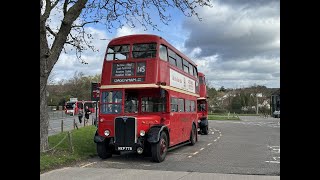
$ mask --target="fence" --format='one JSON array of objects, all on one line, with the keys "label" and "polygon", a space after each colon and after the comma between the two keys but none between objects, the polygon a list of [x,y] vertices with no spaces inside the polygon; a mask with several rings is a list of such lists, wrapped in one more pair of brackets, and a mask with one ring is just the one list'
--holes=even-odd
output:
[{"label": "fence", "polygon": [[49,136],[74,129],[77,129],[86,126],[91,125],[95,125],[96,120],[95,119],[95,113],[91,113],[90,117],[88,121],[83,120],[86,119],[83,117],[81,125],[78,119],[78,116],[74,116],[65,114],[64,111],[50,111],[48,112],[49,116],[49,126],[48,130],[49,132]]}]

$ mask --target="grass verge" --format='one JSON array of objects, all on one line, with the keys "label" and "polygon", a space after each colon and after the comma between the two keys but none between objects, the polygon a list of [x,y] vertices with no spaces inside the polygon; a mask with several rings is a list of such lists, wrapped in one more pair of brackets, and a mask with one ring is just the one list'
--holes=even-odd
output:
[{"label": "grass verge", "polygon": [[231,115],[230,114],[229,119],[227,115],[208,115],[208,120],[240,120],[240,118],[236,116]]},{"label": "grass verge", "polygon": [[[96,126],[87,126],[71,131],[72,143],[74,148],[74,152],[71,152],[68,137],[64,139],[62,143],[53,150],[45,153],[40,153],[40,173],[41,173],[70,164],[74,162],[78,161],[92,157],[96,155],[96,146],[93,140],[94,135],[96,130]],[[53,147],[59,143],[67,134],[67,131],[59,134],[48,137],[49,145],[49,149]]]}]

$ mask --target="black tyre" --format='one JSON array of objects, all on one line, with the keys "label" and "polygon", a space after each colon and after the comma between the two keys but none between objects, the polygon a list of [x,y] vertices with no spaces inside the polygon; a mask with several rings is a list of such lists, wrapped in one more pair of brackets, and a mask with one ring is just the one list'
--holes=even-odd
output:
[{"label": "black tyre", "polygon": [[144,146],[143,155],[146,157],[152,157],[151,146],[151,144],[147,142],[145,142]]},{"label": "black tyre", "polygon": [[106,142],[100,142],[102,143],[97,143],[97,150],[98,156],[102,159],[104,159],[112,157],[112,152],[108,147],[107,149]]},{"label": "black tyre", "polygon": [[152,160],[156,162],[162,162],[165,158],[167,153],[168,147],[168,141],[167,134],[165,132],[161,132],[159,142],[152,144],[151,145]]},{"label": "black tyre", "polygon": [[208,125],[204,127],[203,126],[202,131],[204,135],[208,135]]},{"label": "black tyre", "polygon": [[192,129],[190,133],[190,145],[193,146],[196,142],[197,131],[194,124],[193,126],[192,124]]}]

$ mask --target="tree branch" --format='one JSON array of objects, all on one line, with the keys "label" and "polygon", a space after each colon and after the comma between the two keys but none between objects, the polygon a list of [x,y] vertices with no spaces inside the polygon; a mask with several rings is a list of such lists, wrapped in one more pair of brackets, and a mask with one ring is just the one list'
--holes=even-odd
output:
[{"label": "tree branch", "polygon": [[51,7],[52,10],[57,4],[58,4],[59,0],[56,0]]},{"label": "tree branch", "polygon": [[70,0],[65,0],[63,7],[63,14],[66,15],[67,11],[68,1]]},{"label": "tree branch", "polygon": [[78,0],[73,6],[69,8],[68,12],[67,12],[62,21],[61,25],[54,41],[52,45],[51,50],[53,52],[50,58],[48,58],[48,69],[52,69],[54,65],[58,60],[60,54],[63,48],[71,29],[71,27],[73,23],[79,16],[81,12],[88,0]]},{"label": "tree branch", "polygon": [[[40,15],[40,20],[44,22],[47,20],[50,14],[52,9],[58,4],[59,0],[56,0],[51,6],[51,2],[50,0],[46,0],[46,4],[45,11],[41,17]],[[42,4],[41,2],[40,5]]]},{"label": "tree branch", "polygon": [[46,26],[46,30],[50,32],[49,33],[53,35],[55,38],[57,34],[51,30],[52,29],[48,26]]},{"label": "tree branch", "polygon": [[81,25],[73,25],[72,28],[81,27],[83,27],[88,24],[94,23],[98,23],[100,21],[95,20],[95,21],[86,22]]}]

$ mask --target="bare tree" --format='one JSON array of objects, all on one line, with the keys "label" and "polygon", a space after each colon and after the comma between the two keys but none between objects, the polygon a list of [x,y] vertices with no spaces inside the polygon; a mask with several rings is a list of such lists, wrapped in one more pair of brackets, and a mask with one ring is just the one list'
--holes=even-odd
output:
[{"label": "bare tree", "polygon": [[[92,38],[91,34],[87,33],[85,27],[90,24],[95,23],[103,24],[109,30],[127,25],[133,28],[137,25],[142,25],[146,30],[149,26],[154,29],[159,29],[151,17],[151,13],[156,13],[162,23],[167,24],[171,17],[167,12],[168,8],[177,8],[187,16],[195,16],[199,18],[196,9],[198,7],[211,6],[210,0],[123,0],[40,0],[40,87],[40,151],[48,150],[48,114],[46,110],[47,103],[46,96],[46,88],[48,77],[54,66],[58,60],[62,50],[66,50],[66,46],[70,46],[76,50],[76,54],[81,63],[87,63],[81,59],[81,52],[87,49],[95,50],[91,42]],[[53,11],[60,11],[63,15],[60,26],[56,28],[51,26],[50,21]]]}]

